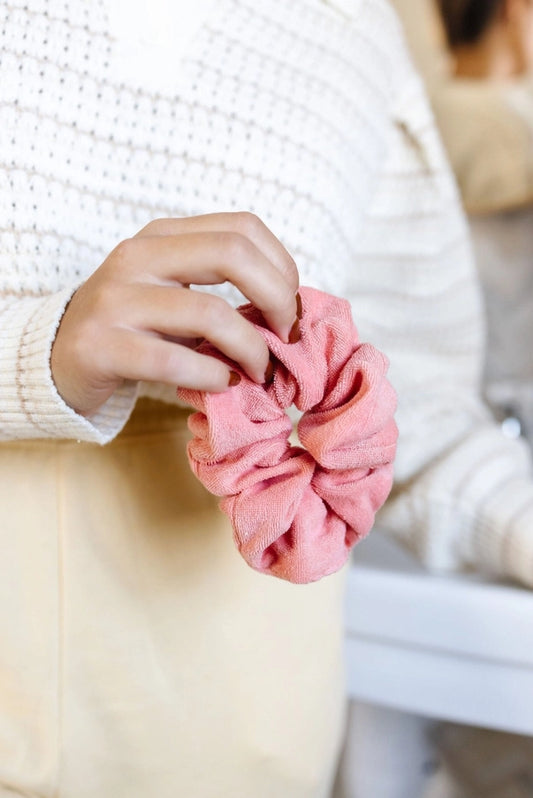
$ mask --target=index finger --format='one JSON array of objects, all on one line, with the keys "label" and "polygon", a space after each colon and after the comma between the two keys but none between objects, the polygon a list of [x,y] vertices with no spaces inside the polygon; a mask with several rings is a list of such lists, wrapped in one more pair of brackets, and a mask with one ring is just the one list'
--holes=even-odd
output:
[{"label": "index finger", "polygon": [[252,213],[244,211],[216,213],[180,218],[163,218],[154,220],[139,231],[135,237],[161,236],[172,236],[188,233],[234,232],[248,239],[272,264],[280,273],[295,294],[299,287],[299,275],[295,261],[285,247],[259,217]]}]

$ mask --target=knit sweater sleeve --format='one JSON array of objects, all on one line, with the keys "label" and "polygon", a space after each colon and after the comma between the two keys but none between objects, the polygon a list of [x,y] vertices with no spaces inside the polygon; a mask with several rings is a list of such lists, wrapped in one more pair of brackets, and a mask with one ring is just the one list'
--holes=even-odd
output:
[{"label": "knit sweater sleeve", "polygon": [[115,436],[127,420],[135,401],[137,389],[136,384],[127,384],[116,392],[90,420],[78,415],[62,399],[55,388],[50,369],[50,352],[57,328],[73,290],[66,289],[58,293],[45,296],[26,296],[0,295],[0,440],[47,438],[68,438],[104,444]]},{"label": "knit sweater sleeve", "polygon": [[480,385],[484,351],[484,321],[481,299],[465,222],[456,189],[419,79],[410,72],[396,103],[389,153],[378,177],[375,195],[368,207],[358,245],[357,262],[350,279],[354,314],[362,336],[386,351],[391,361],[390,377],[399,394],[398,422],[400,434],[394,491],[380,516],[380,525],[413,550],[428,567],[436,569],[476,568],[533,586],[533,477],[529,451],[523,442],[506,438],[481,398]]}]

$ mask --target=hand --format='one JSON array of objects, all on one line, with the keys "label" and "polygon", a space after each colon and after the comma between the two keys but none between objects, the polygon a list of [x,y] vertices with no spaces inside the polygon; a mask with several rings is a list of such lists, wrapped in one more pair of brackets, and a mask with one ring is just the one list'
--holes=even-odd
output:
[{"label": "hand", "polygon": [[240,212],[215,214],[181,219],[161,219],[150,223],[134,237],[121,242],[73,296],[64,314],[52,349],[51,366],[54,382],[65,402],[82,415],[91,416],[125,380],[143,380],[214,392],[224,391],[229,385],[232,371],[219,360],[192,351],[200,339],[206,339],[239,365],[256,383],[264,382],[270,354],[261,335],[224,300],[216,296],[189,289],[189,284],[216,285],[229,280],[262,312],[268,325],[286,342],[296,319],[297,309],[298,272],[294,261],[278,240],[255,215]]}]

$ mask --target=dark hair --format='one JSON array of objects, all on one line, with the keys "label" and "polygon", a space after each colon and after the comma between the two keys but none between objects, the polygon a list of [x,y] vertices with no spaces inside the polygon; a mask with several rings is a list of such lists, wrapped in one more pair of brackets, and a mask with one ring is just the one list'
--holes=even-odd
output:
[{"label": "dark hair", "polygon": [[448,43],[453,48],[465,44],[473,44],[479,41],[494,19],[498,11],[504,6],[505,0],[437,0],[440,10],[444,25]]}]

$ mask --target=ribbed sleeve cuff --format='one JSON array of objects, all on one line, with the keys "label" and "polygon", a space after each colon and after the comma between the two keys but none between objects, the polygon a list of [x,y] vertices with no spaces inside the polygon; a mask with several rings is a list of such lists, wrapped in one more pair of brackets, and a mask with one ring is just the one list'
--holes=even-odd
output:
[{"label": "ribbed sleeve cuff", "polygon": [[411,549],[429,569],[438,571],[471,568],[496,576],[512,579],[533,588],[533,479],[530,452],[525,442],[507,439],[497,425],[489,424],[478,429],[406,487],[398,486],[379,517],[379,524]]},{"label": "ribbed sleeve cuff", "polygon": [[496,575],[515,580],[533,589],[533,480],[520,479],[504,487],[486,503],[483,514],[473,531],[472,544],[472,556],[482,570]]},{"label": "ribbed sleeve cuff", "polygon": [[115,393],[90,420],[80,416],[67,405],[58,394],[51,375],[50,364],[51,349],[59,323],[75,289],[71,288],[47,297],[15,298],[3,301],[1,306],[2,330],[2,345],[0,349],[0,434],[2,439],[67,438],[103,444],[111,440],[124,426],[135,404],[138,389],[136,383],[127,383]]}]

